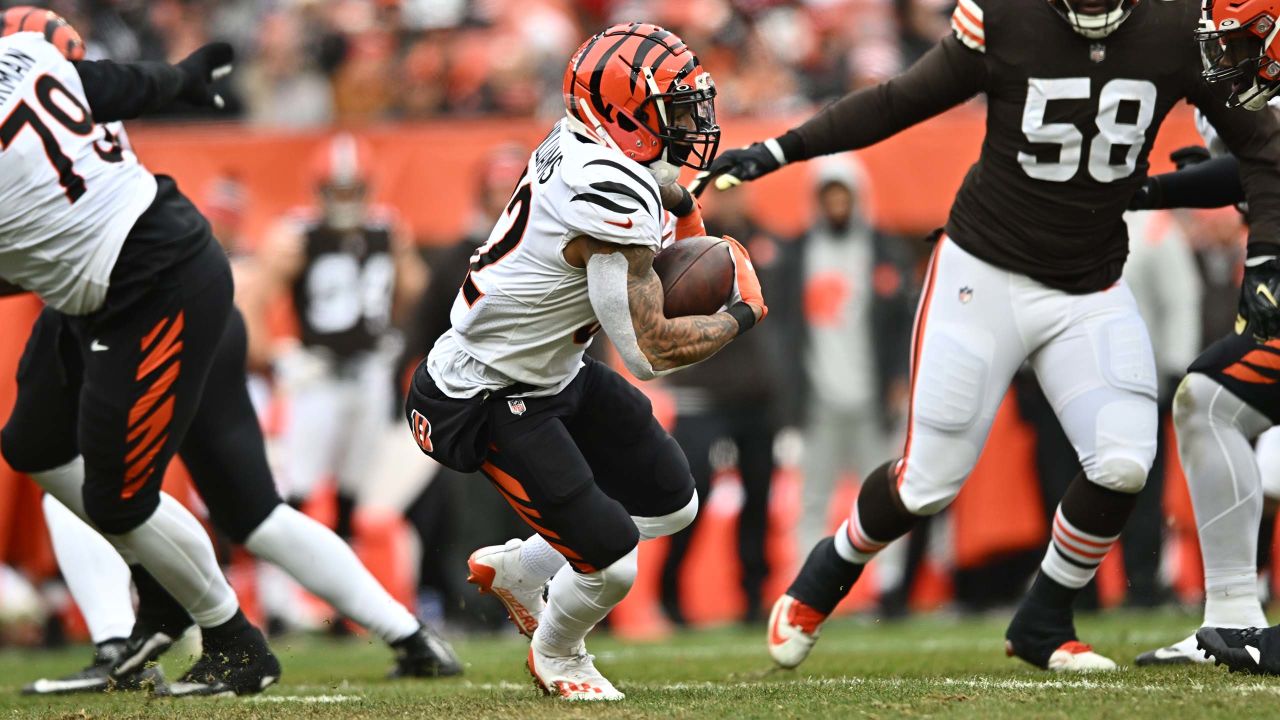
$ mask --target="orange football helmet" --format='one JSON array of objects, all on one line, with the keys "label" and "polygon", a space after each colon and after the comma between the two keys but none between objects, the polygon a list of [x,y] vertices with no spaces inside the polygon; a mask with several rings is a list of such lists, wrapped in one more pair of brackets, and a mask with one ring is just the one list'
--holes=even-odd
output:
[{"label": "orange football helmet", "polygon": [[1204,77],[1210,82],[1231,82],[1228,104],[1260,111],[1280,89],[1280,44],[1276,41],[1280,33],[1280,0],[1235,0],[1231,2],[1206,0],[1196,38],[1200,43],[1205,68]]},{"label": "orange football helmet", "polygon": [[84,42],[76,30],[63,18],[53,11],[29,6],[17,6],[6,9],[0,9],[0,37],[7,36],[22,32],[39,32],[69,60],[74,61],[84,59],[85,51]]},{"label": "orange football helmet", "polygon": [[564,74],[563,91],[567,114],[577,129],[596,142],[614,147],[641,164],[663,161],[704,171],[715,157],[721,133],[714,112],[715,88],[709,73],[704,70],[695,54],[674,33],[649,23],[617,24],[587,40],[572,57]]}]

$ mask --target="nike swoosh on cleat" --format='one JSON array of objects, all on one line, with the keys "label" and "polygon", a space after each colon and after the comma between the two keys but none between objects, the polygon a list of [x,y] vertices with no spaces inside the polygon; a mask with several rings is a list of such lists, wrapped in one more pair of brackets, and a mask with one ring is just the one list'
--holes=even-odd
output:
[{"label": "nike swoosh on cleat", "polygon": [[1265,284],[1259,284],[1257,288],[1256,293],[1263,296],[1265,298],[1274,306],[1280,306],[1276,299]]},{"label": "nike swoosh on cleat", "polygon": [[1260,657],[1260,650],[1257,648],[1250,645],[1245,645],[1244,649],[1252,659],[1256,665],[1261,666]]}]

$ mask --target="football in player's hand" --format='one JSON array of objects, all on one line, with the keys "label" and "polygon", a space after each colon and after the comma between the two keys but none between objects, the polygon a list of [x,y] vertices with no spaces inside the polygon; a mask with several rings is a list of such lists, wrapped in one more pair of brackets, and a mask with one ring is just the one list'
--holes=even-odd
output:
[{"label": "football in player's hand", "polygon": [[664,292],[664,313],[667,318],[713,314],[726,304],[733,289],[735,270],[728,244],[724,239],[706,236],[677,241],[657,254],[654,260],[654,270],[660,279]]}]

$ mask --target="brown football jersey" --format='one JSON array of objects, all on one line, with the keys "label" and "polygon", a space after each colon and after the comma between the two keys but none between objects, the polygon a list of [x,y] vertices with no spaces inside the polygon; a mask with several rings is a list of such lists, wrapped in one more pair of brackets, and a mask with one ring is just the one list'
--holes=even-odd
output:
[{"label": "brown football jersey", "polygon": [[1193,35],[1199,16],[1199,4],[1186,0],[1140,2],[1126,22],[1104,40],[1090,40],[1078,34],[1044,0],[960,0],[952,19],[953,33],[903,74],[879,86],[852,93],[782,138],[789,160],[864,147],[983,92],[987,97],[986,133],[980,157],[967,174],[955,200],[946,229],[953,241],[979,258],[1069,292],[1090,292],[1106,288],[1119,279],[1129,244],[1122,214],[1148,172],[1148,155],[1160,124],[1173,106],[1185,98],[1199,107],[1241,161],[1241,175],[1252,207],[1262,210],[1250,231],[1253,239],[1280,241],[1280,127],[1273,114],[1226,108],[1225,88],[1209,86],[1201,77],[1202,65]]}]

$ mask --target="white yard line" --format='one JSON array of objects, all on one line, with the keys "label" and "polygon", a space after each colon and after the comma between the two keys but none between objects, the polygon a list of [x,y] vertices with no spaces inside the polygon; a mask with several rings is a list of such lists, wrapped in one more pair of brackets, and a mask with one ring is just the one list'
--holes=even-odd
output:
[{"label": "white yard line", "polygon": [[268,703],[328,704],[360,701],[364,698],[359,695],[278,695],[265,694],[246,698],[249,702]]},{"label": "white yard line", "polygon": [[[846,678],[803,678],[775,681],[686,682],[666,683],[621,682],[621,689],[654,692],[719,691],[773,689],[793,687],[814,688],[963,688],[977,690],[1015,691],[1036,690],[1084,690],[1120,693],[1164,693],[1180,689],[1195,691],[1208,690],[1215,693],[1242,695],[1266,694],[1280,696],[1280,684],[1260,682],[1208,688],[1197,682],[1164,685],[1146,684],[1135,685],[1113,682],[1102,682],[1085,678],[1032,680],[975,677],[969,678],[877,678],[850,677]],[[485,691],[530,691],[530,684],[504,681],[496,683],[470,683],[467,687]]]}]

